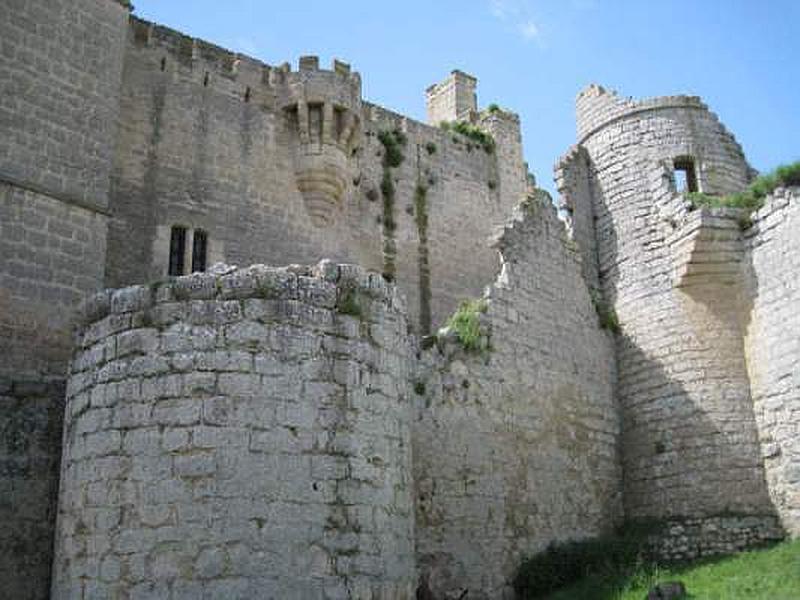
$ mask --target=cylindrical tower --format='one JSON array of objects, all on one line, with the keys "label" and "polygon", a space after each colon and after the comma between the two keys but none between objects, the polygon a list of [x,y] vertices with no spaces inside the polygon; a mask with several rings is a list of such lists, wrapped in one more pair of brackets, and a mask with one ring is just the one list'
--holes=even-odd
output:
[{"label": "cylindrical tower", "polygon": [[[744,188],[753,174],[737,141],[697,97],[678,96],[632,101],[591,85],[577,99],[579,143],[588,156],[590,182],[585,187],[591,206],[571,206],[594,217],[600,283],[606,301],[615,308],[621,327],[617,346],[619,378],[618,393],[623,420],[623,457],[626,511],[629,518],[687,518],[699,527],[708,520],[736,515],[747,518],[725,523],[735,532],[726,538],[733,548],[775,534],[773,513],[764,482],[742,341],[745,311],[739,269],[742,253],[741,234],[730,214],[691,211],[685,192],[730,193]],[[706,553],[699,536],[689,554]]]},{"label": "cylindrical tower", "polygon": [[86,303],[69,381],[53,591],[53,598],[103,597],[282,598],[410,598],[415,585],[407,377],[410,359],[404,306],[394,287],[358,268],[322,262],[315,268],[232,268],[179,278],[158,286],[141,286],[100,293]]}]

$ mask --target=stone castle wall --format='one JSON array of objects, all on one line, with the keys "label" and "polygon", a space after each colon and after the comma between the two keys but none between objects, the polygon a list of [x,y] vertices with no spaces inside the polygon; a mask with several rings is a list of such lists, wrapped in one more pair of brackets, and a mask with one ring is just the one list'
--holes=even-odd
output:
[{"label": "stone castle wall", "polygon": [[797,367],[797,359],[800,348],[797,336],[798,272],[800,265],[800,241],[796,235],[800,224],[800,190],[778,190],[753,217],[754,224],[747,232],[748,253],[750,257],[749,288],[752,304],[745,342],[756,418],[759,430],[762,454],[771,496],[786,530],[795,536],[800,534],[800,398],[800,378]]},{"label": "stone castle wall", "polygon": [[[474,78],[459,72],[428,91],[431,120],[459,119],[489,131],[497,145],[419,122],[362,100],[360,76],[339,60],[324,70],[316,57],[301,57],[298,67],[271,66],[131,16],[124,0],[12,1],[0,24],[0,491],[0,596],[44,598],[48,595],[57,496],[61,504],[53,597],[124,595],[275,596],[409,598],[415,587],[438,596],[503,597],[520,558],[554,541],[594,536],[625,518],[657,517],[666,525],[658,546],[663,556],[689,558],[733,551],[782,535],[800,531],[794,329],[797,190],[779,190],[748,223],[743,213],[728,209],[695,210],[675,186],[676,160],[693,162],[699,191],[718,195],[742,189],[754,175],[738,143],[699,98],[684,95],[633,101],[592,85],[578,96],[578,142],[555,168],[567,230],[553,211],[529,190],[517,115],[500,109],[477,111]],[[325,256],[360,268],[323,262],[314,268],[222,267],[211,273],[166,280],[173,225],[208,232],[208,263],[314,263]],[[467,352],[450,331],[415,347],[467,298],[478,298],[496,272],[480,316],[486,351]],[[144,284],[95,296],[85,304],[64,408],[71,319],[81,298],[103,287]],[[65,414],[62,493],[56,489]],[[395,165],[387,161],[387,142],[403,155]]]},{"label": "stone castle wall", "polygon": [[0,515],[4,527],[0,539],[0,597],[45,598],[50,578],[64,381],[69,353],[69,319],[81,297],[102,287],[106,237],[108,189],[121,76],[123,44],[128,12],[119,2],[90,0],[4,1],[0,26],[0,292]]},{"label": "stone castle wall", "polygon": [[484,296],[487,311],[480,316],[489,348],[482,352],[465,351],[452,332],[424,355],[416,383],[417,415],[412,429],[417,507],[417,553],[421,582],[437,598],[511,598],[510,581],[523,556],[542,550],[551,542],[591,537],[610,530],[622,516],[618,446],[619,422],[614,399],[614,361],[612,335],[601,327],[581,272],[580,258],[550,203],[531,199],[517,209],[514,220],[500,233],[495,245],[501,255],[502,271]]},{"label": "stone castle wall", "polygon": [[[360,100],[342,99],[342,89],[350,90],[359,76],[337,61],[332,71],[321,70],[314,56],[302,59],[299,71],[267,65],[134,18],[129,29],[122,92],[123,100],[112,181],[111,222],[107,263],[107,284],[115,286],[148,281],[166,275],[170,227],[177,224],[208,231],[212,258],[234,264],[312,262],[324,257],[353,262],[391,275],[408,296],[414,325],[426,330],[443,320],[463,297],[477,294],[496,268],[496,258],[486,243],[494,227],[501,224],[512,207],[524,197],[525,172],[517,117],[507,112],[487,118],[486,128],[496,134],[497,150],[490,154],[463,136],[444,132]],[[346,117],[355,119],[349,156],[342,158],[343,196],[328,222],[314,222],[296,178],[298,133],[286,103],[302,99],[313,122],[317,97],[352,104]],[[377,135],[396,129],[406,134],[402,164],[390,169],[395,191],[390,199],[382,193],[384,149]],[[475,258],[457,272],[448,266],[466,254]]]},{"label": "stone castle wall", "polygon": [[411,598],[416,583],[413,544],[409,375],[410,350],[404,304],[394,287],[356,267],[323,262],[313,269],[253,267],[179,278],[165,285],[106,291],[87,300],[68,386],[53,597],[153,597],[232,598]]},{"label": "stone castle wall", "polygon": [[[685,248],[679,241],[689,223],[682,195],[676,194],[672,171],[674,158],[689,156],[695,161],[699,189],[709,193],[734,192],[744,187],[751,172],[737,143],[697,99],[679,97],[640,102],[624,101],[594,85],[578,97],[579,134],[591,160],[592,204],[595,215],[600,277],[606,299],[616,310],[622,331],[617,340],[618,397],[623,423],[622,449],[626,512],[628,517],[696,517],[727,513],[769,515],[772,511],[765,483],[742,340],[745,310],[741,275],[733,280],[704,276],[687,287],[675,274]],[[742,233],[725,225],[718,243],[731,245],[726,260],[738,265],[736,251]]]}]

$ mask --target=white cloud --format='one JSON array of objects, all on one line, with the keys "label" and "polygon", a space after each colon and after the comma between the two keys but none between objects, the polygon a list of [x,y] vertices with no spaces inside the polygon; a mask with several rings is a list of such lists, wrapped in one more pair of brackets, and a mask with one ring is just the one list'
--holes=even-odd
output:
[{"label": "white cloud", "polygon": [[541,33],[540,28],[536,21],[533,17],[527,0],[489,0],[489,8],[490,12],[495,18],[508,24],[512,31],[521,36],[524,41],[536,40],[541,42]]},{"label": "white cloud", "polygon": [[508,3],[504,0],[490,0],[490,11],[493,16],[499,19],[503,20],[508,17]]},{"label": "white cloud", "polygon": [[538,26],[534,21],[529,19],[519,25],[519,31],[522,36],[525,40],[532,40],[538,37],[540,32]]}]

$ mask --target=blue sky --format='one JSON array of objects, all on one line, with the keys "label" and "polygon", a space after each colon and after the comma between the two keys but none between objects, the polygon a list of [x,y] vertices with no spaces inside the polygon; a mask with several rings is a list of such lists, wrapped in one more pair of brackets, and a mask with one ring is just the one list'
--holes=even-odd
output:
[{"label": "blue sky", "polygon": [[526,157],[541,186],[552,191],[552,164],[575,141],[574,98],[589,83],[596,82],[625,96],[642,97],[688,93],[702,96],[742,144],[752,165],[762,171],[800,158],[800,1],[796,0],[540,0],[406,0],[402,2],[309,0],[294,2],[260,0],[135,0],[137,15],[274,64],[296,61],[301,54],[318,54],[325,65],[334,57],[350,62],[362,75],[364,98],[420,120],[425,118],[424,89],[457,67],[478,77],[478,102],[482,107],[494,102],[521,114]]}]

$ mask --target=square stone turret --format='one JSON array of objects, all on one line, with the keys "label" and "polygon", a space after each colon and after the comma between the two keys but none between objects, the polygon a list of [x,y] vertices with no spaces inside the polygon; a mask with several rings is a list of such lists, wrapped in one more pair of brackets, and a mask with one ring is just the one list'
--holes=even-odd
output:
[{"label": "square stone turret", "polygon": [[477,84],[477,78],[458,70],[453,70],[449,77],[440,83],[432,85],[426,89],[427,118],[430,125],[437,125],[443,121],[469,120],[471,114],[477,110],[476,88]]}]

